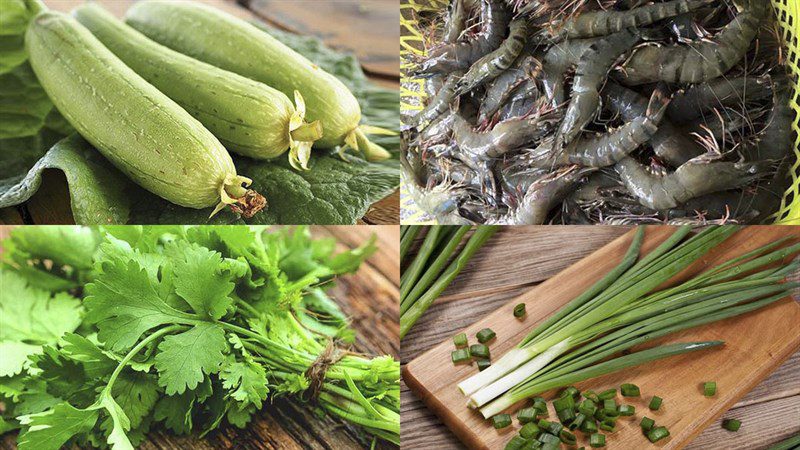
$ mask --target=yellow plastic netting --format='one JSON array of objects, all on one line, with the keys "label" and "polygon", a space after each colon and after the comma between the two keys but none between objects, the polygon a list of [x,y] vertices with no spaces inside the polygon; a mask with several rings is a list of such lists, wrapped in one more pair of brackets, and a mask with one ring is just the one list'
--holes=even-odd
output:
[{"label": "yellow plastic netting", "polygon": [[[800,225],[800,87],[798,83],[800,71],[800,0],[771,0],[782,31],[782,36],[786,46],[786,62],[793,76],[793,95],[789,102],[796,115],[792,126],[796,138],[794,150],[796,159],[790,170],[792,185],[785,194],[779,210],[773,217],[776,223]],[[448,0],[401,0],[401,72],[403,76],[401,80],[401,113],[422,109],[426,97],[423,81],[405,77],[409,55],[423,55],[423,31],[419,29],[416,19],[421,12],[430,11],[440,11],[448,5]],[[407,188],[404,184],[401,188],[401,221],[405,224],[430,223],[432,219],[415,204]]]}]

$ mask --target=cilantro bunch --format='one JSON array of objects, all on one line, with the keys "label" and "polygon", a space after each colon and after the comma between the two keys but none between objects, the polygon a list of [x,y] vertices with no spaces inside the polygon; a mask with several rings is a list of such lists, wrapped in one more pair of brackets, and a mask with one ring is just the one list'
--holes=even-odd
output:
[{"label": "cilantro bunch", "polygon": [[342,346],[354,339],[345,315],[324,293],[337,275],[354,271],[375,250],[374,239],[358,249],[335,254],[335,240],[313,240],[305,227],[275,231],[243,227],[21,227],[3,242],[3,266],[0,270],[0,411],[0,433],[19,428],[19,450],[56,450],[66,443],[115,449],[133,449],[152,427],[165,427],[176,433],[206,433],[226,422],[242,428],[273,396],[291,396],[314,405],[387,441],[399,443],[399,363],[389,356],[370,357],[349,352]]}]

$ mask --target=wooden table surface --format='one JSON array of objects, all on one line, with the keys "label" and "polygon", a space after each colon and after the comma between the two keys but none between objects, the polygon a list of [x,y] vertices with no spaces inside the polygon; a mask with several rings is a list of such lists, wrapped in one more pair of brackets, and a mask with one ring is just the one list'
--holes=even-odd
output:
[{"label": "wooden table surface", "polygon": [[[548,226],[544,227],[507,227],[496,234],[480,251],[402,341],[402,362],[408,362],[444,340],[450,339],[457,331],[478,320],[532,287],[557,273],[628,231],[627,227],[577,226]],[[742,428],[736,434],[722,429],[719,421],[709,426],[687,449],[692,450],[760,450],[800,432],[800,362],[799,351],[733,407],[724,417],[742,420]],[[403,384],[401,388],[402,443],[404,448],[445,450],[463,448],[460,442]],[[525,245],[520,245],[521,238],[525,238]]]},{"label": "wooden table surface", "polygon": [[[258,18],[272,25],[285,30],[315,36],[333,48],[353,53],[357,56],[370,80],[385,87],[399,89],[399,10],[397,0],[195,0],[209,4],[244,19]],[[45,172],[44,181],[39,191],[27,202],[20,206],[0,209],[0,224],[54,224],[75,223],[69,205],[69,194],[63,173],[50,170]],[[393,224],[399,221],[399,190],[372,205],[358,224]],[[118,16],[122,16],[134,0],[96,0]],[[43,0],[51,8],[67,13],[85,0]]]},{"label": "wooden table surface", "polygon": [[[358,246],[373,234],[377,235],[378,250],[356,273],[340,277],[330,294],[352,320],[352,326],[356,332],[355,350],[366,354],[399,356],[399,226],[332,226],[328,227],[311,227],[316,237],[335,237],[340,243],[341,249]],[[369,441],[360,440],[356,429],[333,418],[318,419],[310,409],[285,399],[276,399],[262,410],[246,428],[240,429],[227,425],[201,439],[194,437],[178,437],[168,432],[155,431],[149,435],[150,440],[138,448],[142,450],[185,450],[260,449],[282,450],[295,449],[348,449],[369,448]],[[0,439],[0,450],[16,450],[16,434],[9,434]],[[0,227],[0,239],[7,233],[9,227]],[[394,446],[384,445],[378,447],[389,448]]]}]

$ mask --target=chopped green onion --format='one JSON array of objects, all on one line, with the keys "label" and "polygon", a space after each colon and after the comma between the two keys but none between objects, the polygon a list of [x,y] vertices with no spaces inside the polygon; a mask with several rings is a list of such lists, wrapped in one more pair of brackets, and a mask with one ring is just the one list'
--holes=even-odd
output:
[{"label": "chopped green onion", "polygon": [[527,443],[527,439],[519,435],[515,435],[505,446],[505,450],[522,450],[526,443]]},{"label": "chopped green onion", "polygon": [[609,389],[607,390],[602,392],[597,396],[599,400],[605,400],[612,399],[616,397],[616,389]]},{"label": "chopped green onion", "polygon": [[454,345],[458,348],[466,346],[468,342],[467,337],[465,333],[456,334],[453,338]]},{"label": "chopped green onion", "polygon": [[615,411],[617,410],[617,406],[616,401],[612,398],[604,400],[603,405],[603,409],[606,411]]},{"label": "chopped green onion", "polygon": [[533,406],[537,411],[537,416],[541,415],[542,416],[547,417],[549,414],[545,400],[541,397],[533,397]]},{"label": "chopped green onion", "polygon": [[573,397],[571,395],[567,395],[557,399],[553,401],[553,405],[557,415],[559,419],[562,423],[566,423],[574,419],[575,415],[574,406],[575,406]]},{"label": "chopped green onion", "polygon": [[590,400],[595,403],[598,403],[600,399],[599,398],[598,394],[596,393],[592,390],[588,390],[584,392],[583,391],[583,395],[586,399]]},{"label": "chopped green onion", "polygon": [[490,328],[486,328],[481,330],[476,334],[476,336],[478,341],[482,344],[487,342],[491,340],[496,337],[496,333],[492,330]]},{"label": "chopped green onion", "polygon": [[537,424],[531,422],[525,424],[519,431],[519,435],[527,439],[531,438],[535,439],[541,432],[541,431]]},{"label": "chopped green onion", "polygon": [[574,386],[570,386],[562,391],[560,395],[560,397],[570,396],[577,400],[578,399],[580,398],[580,391],[576,388]]},{"label": "chopped green onion", "polygon": [[536,421],[537,410],[533,407],[527,407],[529,408],[524,408],[519,411],[517,418],[521,424],[525,424]]},{"label": "chopped green onion", "polygon": [[538,440],[541,442],[546,443],[556,443],[560,444],[561,442],[560,438],[558,436],[548,433],[543,433],[539,436]]},{"label": "chopped green onion", "polygon": [[583,413],[579,413],[577,414],[576,414],[574,419],[569,423],[568,427],[570,430],[574,430],[579,428],[583,423],[586,419],[586,415],[582,414]]},{"label": "chopped green onion", "polygon": [[653,428],[647,432],[647,436],[651,443],[654,443],[662,439],[667,438],[670,434],[667,428],[662,426],[658,426]]},{"label": "chopped green onion", "polygon": [[589,399],[584,399],[580,404],[578,408],[579,412],[587,416],[593,416],[597,409],[597,406],[595,402]]},{"label": "chopped green onion", "polygon": [[[533,439],[528,439],[523,449],[524,450],[545,450],[542,443],[540,441]],[[549,448],[552,449],[552,447]]]},{"label": "chopped green onion", "polygon": [[468,349],[459,349],[451,352],[451,358],[453,363],[456,364],[462,363],[470,360],[470,353]]},{"label": "chopped green onion", "polygon": [[657,396],[653,396],[649,404],[649,409],[654,411],[658,410],[661,406],[663,399]]},{"label": "chopped green onion", "polygon": [[616,420],[611,418],[608,418],[599,423],[598,427],[602,430],[610,432],[614,432],[615,430],[616,424]]},{"label": "chopped green onion", "polygon": [[483,359],[487,359],[490,357],[490,353],[489,349],[486,345],[480,344],[474,344],[469,347],[470,353],[472,357]]},{"label": "chopped green onion", "polygon": [[510,426],[512,422],[511,416],[508,414],[499,414],[492,417],[493,425],[495,429],[501,429]]},{"label": "chopped green onion", "polygon": [[594,419],[590,418],[587,418],[584,422],[579,428],[582,432],[586,434],[590,434],[594,433],[598,431],[598,428],[596,423]]},{"label": "chopped green onion", "polygon": [[735,432],[739,430],[741,426],[741,421],[734,419],[724,419],[722,423],[722,427],[727,430]]},{"label": "chopped green onion", "polygon": [[619,415],[622,416],[633,416],[635,413],[635,406],[631,405],[620,405],[618,409]]},{"label": "chopped green onion", "polygon": [[564,426],[557,422],[552,422],[542,419],[538,420],[538,426],[542,429],[551,434],[557,436],[562,430]]},{"label": "chopped green onion", "polygon": [[576,436],[572,433],[566,430],[562,430],[559,434],[560,441],[568,445],[574,445],[577,441],[577,440]]},{"label": "chopped green onion", "polygon": [[590,440],[589,443],[592,448],[596,448],[605,447],[606,442],[605,435],[599,433],[595,433],[590,436]]},{"label": "chopped green onion", "polygon": [[633,384],[622,384],[620,389],[622,396],[627,397],[640,397],[640,391],[639,387]]},{"label": "chopped green onion", "polygon": [[655,421],[652,419],[645,416],[644,416],[640,422],[640,426],[644,432],[650,431],[653,427],[655,425]]},{"label": "chopped green onion", "polygon": [[715,382],[705,382],[703,386],[703,391],[705,396],[707,397],[711,397],[715,395],[717,387]]},{"label": "chopped green onion", "polygon": [[523,317],[526,313],[526,307],[525,303],[519,303],[514,307],[513,312],[514,317],[519,318]]},{"label": "chopped green onion", "polygon": [[483,371],[491,365],[491,361],[488,359],[481,359],[477,360],[477,366],[479,371]]},{"label": "chopped green onion", "polygon": [[787,439],[782,441],[781,441],[771,446],[766,450],[795,450],[800,447],[800,434],[797,434]]}]

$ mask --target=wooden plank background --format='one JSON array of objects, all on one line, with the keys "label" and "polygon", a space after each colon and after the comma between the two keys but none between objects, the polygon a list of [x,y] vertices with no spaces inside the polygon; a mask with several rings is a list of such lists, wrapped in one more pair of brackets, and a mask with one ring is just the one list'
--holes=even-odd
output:
[{"label": "wooden plank background", "polygon": [[[356,55],[371,80],[385,87],[399,89],[399,9],[397,0],[238,0],[195,0],[209,4],[246,20],[257,18],[282,29],[318,37],[329,46]],[[29,201],[20,206],[0,209],[0,224],[54,224],[75,223],[69,205],[69,196],[64,175],[60,171],[47,170],[41,188]],[[394,224],[399,222],[399,189],[392,194],[373,204],[358,224]],[[135,0],[96,0],[120,18]],[[67,13],[84,0],[42,0],[51,8]]]},{"label": "wooden plank background", "polygon": [[[544,227],[508,227],[494,236],[415,326],[402,341],[402,362],[408,362],[495,309],[628,231],[628,227],[612,227],[548,226]],[[687,449],[694,450],[761,450],[800,431],[800,362],[800,353],[796,353],[767,379],[760,384],[722,417],[742,419],[742,427],[737,434],[722,429],[719,421],[709,426]],[[463,449],[456,437],[402,384],[401,398],[402,434],[403,446],[409,448]],[[527,245],[518,245],[523,235]]]},{"label": "wooden plank background", "polygon": [[[356,273],[339,278],[330,294],[352,320],[352,326],[356,331],[356,341],[353,347],[356,351],[374,355],[387,354],[397,358],[399,354],[399,226],[334,226],[330,227],[312,227],[313,234],[318,237],[335,237],[340,243],[340,249],[352,248],[361,244],[373,234],[377,235],[378,250]],[[318,419],[309,408],[284,398],[275,400],[263,409],[245,429],[225,426],[201,439],[190,436],[177,437],[167,431],[150,433],[150,440],[138,448],[145,450],[173,450],[270,449],[348,449],[369,448],[370,442],[355,428],[333,418]],[[0,441],[0,450],[16,450],[16,433],[5,435]],[[0,238],[6,236],[10,228],[0,226]],[[394,448],[390,444],[382,448]]]}]

